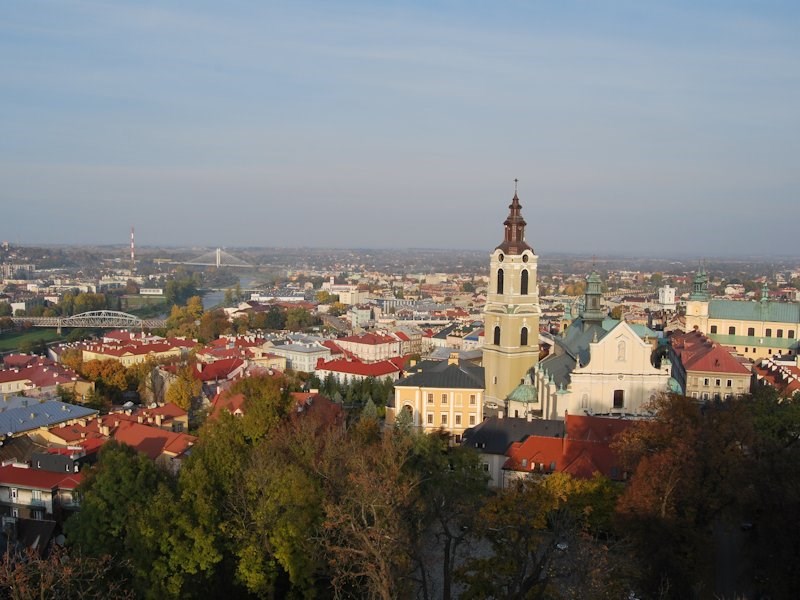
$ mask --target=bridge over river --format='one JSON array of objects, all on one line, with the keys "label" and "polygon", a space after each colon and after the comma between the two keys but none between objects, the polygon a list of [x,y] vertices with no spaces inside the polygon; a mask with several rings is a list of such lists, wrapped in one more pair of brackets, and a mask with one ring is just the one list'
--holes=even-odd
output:
[{"label": "bridge over river", "polygon": [[19,325],[26,324],[35,327],[57,328],[60,334],[62,328],[109,328],[152,329],[165,328],[167,324],[166,319],[143,319],[134,315],[117,311],[102,310],[100,311],[92,311],[66,317],[11,317],[14,323]]}]

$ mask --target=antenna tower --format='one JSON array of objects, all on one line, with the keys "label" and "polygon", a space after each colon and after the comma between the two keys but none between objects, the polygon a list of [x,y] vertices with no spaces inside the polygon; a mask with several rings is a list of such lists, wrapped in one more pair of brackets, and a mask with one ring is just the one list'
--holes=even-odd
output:
[{"label": "antenna tower", "polygon": [[132,274],[135,270],[135,243],[134,228],[135,227],[131,226],[130,248],[131,270]]}]

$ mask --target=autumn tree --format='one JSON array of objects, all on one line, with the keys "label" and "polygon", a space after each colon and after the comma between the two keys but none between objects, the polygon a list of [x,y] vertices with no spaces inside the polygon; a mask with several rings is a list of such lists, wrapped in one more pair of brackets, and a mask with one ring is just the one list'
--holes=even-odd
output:
[{"label": "autumn tree", "polygon": [[65,599],[102,600],[109,598],[124,600],[134,598],[133,591],[129,589],[128,583],[120,574],[125,568],[109,554],[99,558],[82,555],[79,551],[68,551],[59,546],[53,546],[43,557],[35,548],[16,553],[10,550],[4,552],[0,561],[0,588],[3,597],[12,600],[61,600]]},{"label": "autumn tree", "polygon": [[711,403],[701,407],[692,399],[674,395],[658,398],[653,407],[657,416],[652,420],[639,422],[620,436],[616,445],[625,467],[632,475],[618,506],[618,521],[640,552],[647,551],[648,559],[641,564],[643,588],[650,594],[667,585],[677,597],[707,593],[713,579],[711,558],[714,553],[714,526],[727,518],[738,518],[742,493],[752,475],[752,457],[749,450],[755,438],[747,404],[742,401]]},{"label": "autumn tree", "polygon": [[338,444],[329,446],[329,451],[321,462],[322,474],[326,485],[323,503],[324,521],[318,537],[331,569],[331,585],[339,592],[348,589],[358,597],[388,599],[407,597],[413,586],[415,527],[408,521],[419,496],[420,477],[408,468],[413,445],[407,436],[397,436],[388,431],[381,437],[368,421],[366,428],[357,435],[348,437]]},{"label": "autumn tree", "polygon": [[187,411],[191,409],[193,401],[201,396],[202,383],[194,374],[194,369],[193,365],[189,364],[178,368],[175,379],[171,381],[166,393],[165,401],[173,403]]}]

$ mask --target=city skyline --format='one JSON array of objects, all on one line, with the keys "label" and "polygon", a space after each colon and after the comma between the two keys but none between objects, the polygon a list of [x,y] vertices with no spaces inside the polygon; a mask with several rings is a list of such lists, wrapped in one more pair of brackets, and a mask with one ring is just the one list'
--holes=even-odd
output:
[{"label": "city skyline", "polygon": [[0,238],[14,243],[123,244],[133,223],[139,246],[178,246],[492,249],[503,233],[494,225],[507,211],[517,177],[530,243],[539,252],[700,256],[785,255],[796,209],[800,84],[799,9],[791,2],[768,2],[755,8],[741,2],[659,3],[513,3],[489,7],[473,3],[410,3],[388,6],[362,2],[253,5],[246,3],[57,3],[43,1],[4,5],[0,41],[0,181]]}]

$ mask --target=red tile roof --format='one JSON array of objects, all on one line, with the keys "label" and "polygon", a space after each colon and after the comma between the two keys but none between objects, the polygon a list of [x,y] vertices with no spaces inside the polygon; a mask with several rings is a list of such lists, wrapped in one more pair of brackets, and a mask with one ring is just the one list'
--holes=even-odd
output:
[{"label": "red tile roof", "polygon": [[243,394],[231,394],[226,390],[218,392],[212,402],[212,408],[210,416],[213,419],[218,418],[223,410],[226,410],[232,414],[236,415],[240,415],[244,414],[244,410],[245,398]]},{"label": "red tile roof", "polygon": [[[597,471],[606,477],[621,478],[622,472],[619,459],[610,446],[616,435],[632,426],[637,421],[589,416],[567,415],[565,437],[528,436],[523,441],[512,443],[506,453],[508,457],[503,468],[516,471],[565,472],[580,478],[591,478]],[[536,466],[543,465],[542,469]]]},{"label": "red tile roof", "polygon": [[395,364],[392,360],[386,360],[377,362],[365,363],[357,360],[339,359],[326,362],[320,357],[316,366],[316,370],[323,370],[340,373],[368,377],[383,377],[397,373],[403,370]]},{"label": "red tile roof", "polygon": [[24,488],[48,490],[63,489],[75,489],[80,483],[82,479],[81,473],[69,474],[44,470],[18,467],[11,465],[0,466],[0,484],[5,485],[17,486]]},{"label": "red tile roof", "polygon": [[202,370],[200,371],[194,371],[196,377],[202,381],[213,381],[223,379],[227,379],[233,375],[235,371],[244,365],[244,361],[239,358],[228,358],[218,360],[212,363],[205,364],[197,363]]},{"label": "red tile roof", "polygon": [[671,338],[672,348],[680,359],[686,371],[710,372],[715,373],[749,375],[751,371],[748,367],[726,348],[716,343],[697,331],[693,331],[689,333],[674,334]]},{"label": "red tile roof", "polygon": [[172,432],[134,422],[122,422],[112,435],[115,440],[130,446],[154,460],[165,453],[177,456],[185,452],[196,442],[197,438],[189,434]]}]

